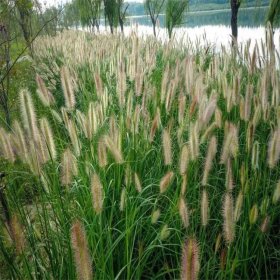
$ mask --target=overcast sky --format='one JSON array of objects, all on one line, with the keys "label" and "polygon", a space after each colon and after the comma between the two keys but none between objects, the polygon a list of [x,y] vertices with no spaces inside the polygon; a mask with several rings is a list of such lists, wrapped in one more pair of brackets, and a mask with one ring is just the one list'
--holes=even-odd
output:
[{"label": "overcast sky", "polygon": [[[69,2],[72,0],[39,0],[42,4],[46,4],[47,6],[56,5],[56,6],[62,3]],[[125,2],[143,2],[143,0],[125,0]]]}]

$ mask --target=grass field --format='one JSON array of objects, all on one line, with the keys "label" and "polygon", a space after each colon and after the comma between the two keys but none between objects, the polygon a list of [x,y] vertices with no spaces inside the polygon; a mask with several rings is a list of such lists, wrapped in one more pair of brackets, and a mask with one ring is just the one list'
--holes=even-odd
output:
[{"label": "grass field", "polygon": [[37,89],[23,88],[18,93],[18,112],[11,129],[0,128],[0,141],[1,168],[6,174],[1,180],[0,279],[262,279],[278,279],[280,267],[280,203],[280,94],[279,53],[275,52],[269,30],[267,41],[250,53],[248,44],[237,50],[223,50],[217,54],[209,47],[184,45],[173,41],[162,44],[152,38],[142,39],[133,34],[128,37],[105,35],[92,36],[88,33],[69,31],[53,37],[41,37],[36,41],[33,65],[36,73]]}]

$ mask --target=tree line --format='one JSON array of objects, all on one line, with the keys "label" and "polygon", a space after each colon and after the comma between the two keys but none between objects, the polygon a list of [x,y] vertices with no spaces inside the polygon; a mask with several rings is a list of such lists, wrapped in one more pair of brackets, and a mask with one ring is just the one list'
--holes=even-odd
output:
[{"label": "tree line", "polygon": [[[114,29],[119,26],[123,33],[124,24],[128,13],[130,3],[126,3],[122,0],[73,0],[73,1],[65,5],[64,19],[72,19],[72,26],[82,25],[84,27],[89,27],[93,30],[99,30],[99,27],[101,18],[105,18],[105,24],[109,25],[111,33],[114,33]],[[146,13],[149,17],[153,28],[153,33],[156,37],[156,26],[157,26],[160,14],[164,14],[165,18],[164,23],[170,39],[171,38],[175,27],[181,26],[185,21],[190,4],[195,4],[190,0],[144,0],[143,6]],[[236,41],[238,36],[238,14],[241,7],[246,3],[251,5],[254,1],[256,9],[259,5],[269,4],[269,11],[267,16],[267,20],[273,27],[280,23],[280,0],[261,0],[230,0],[231,18],[229,21],[231,25],[233,41]],[[213,1],[218,4],[224,4],[225,0],[217,0]],[[205,0],[200,0],[199,3],[205,3],[210,2]],[[77,11],[74,16],[73,11]],[[62,20],[65,26],[65,20]]]}]

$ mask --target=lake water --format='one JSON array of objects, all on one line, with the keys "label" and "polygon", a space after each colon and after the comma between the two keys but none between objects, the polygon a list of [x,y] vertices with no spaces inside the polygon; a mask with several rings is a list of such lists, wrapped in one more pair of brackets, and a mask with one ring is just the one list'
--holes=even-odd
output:
[{"label": "lake water", "polygon": [[[174,28],[174,38],[179,42],[183,42],[197,46],[210,46],[217,51],[221,50],[221,46],[225,46],[228,49],[231,45],[231,27],[223,25],[207,25],[203,26],[189,27]],[[261,41],[265,42],[265,28],[262,26],[258,27],[239,27],[238,32],[238,41],[239,45],[245,45],[250,39],[251,43],[250,51],[252,51],[254,46],[257,42],[260,48]],[[136,24],[138,25],[125,26],[124,30],[124,34],[127,36],[133,32],[136,32],[139,36],[144,38],[148,36],[153,36],[153,30],[151,26]],[[161,28],[157,28],[157,38],[164,42],[168,41],[168,36],[167,32],[165,28],[159,27]],[[274,41],[277,52],[280,53],[280,29],[276,29],[274,33]],[[109,28],[103,27],[105,26],[101,27],[101,32],[109,33]]]},{"label": "lake water", "polygon": [[[231,29],[230,24],[231,14],[231,10],[219,10],[217,11],[193,12],[187,13],[185,23],[182,27],[174,29],[174,36],[176,40],[188,42],[192,44],[209,45],[220,51],[222,45],[229,48],[231,44]],[[265,20],[267,11],[267,7],[261,7],[257,8],[252,8],[240,9],[238,20],[238,44],[244,44],[251,40],[251,51],[256,43],[259,44],[263,41],[265,41]],[[136,30],[137,34],[144,37],[153,35],[151,23],[147,15],[140,16],[128,17],[125,28],[125,34],[128,35]],[[164,27],[164,15],[161,15],[159,19],[160,25],[157,29],[158,39],[164,41],[168,40],[166,29]],[[276,28],[274,35],[274,40],[277,52],[280,53],[280,30]],[[102,31],[109,32],[109,29],[101,26]]]},{"label": "lake water", "polygon": [[[231,9],[226,9],[222,10],[202,11],[188,12],[185,18],[184,26],[191,27],[203,26],[208,25],[230,25],[231,13]],[[257,7],[255,8],[243,8],[239,10],[238,18],[238,22],[239,26],[248,27],[264,26],[266,16],[268,9],[267,7]],[[141,25],[147,25],[147,26],[151,25],[151,21],[147,15],[141,16],[134,16],[128,17],[127,24],[129,25],[133,23],[137,23]],[[159,21],[162,28],[164,25],[164,15],[159,15]]]}]

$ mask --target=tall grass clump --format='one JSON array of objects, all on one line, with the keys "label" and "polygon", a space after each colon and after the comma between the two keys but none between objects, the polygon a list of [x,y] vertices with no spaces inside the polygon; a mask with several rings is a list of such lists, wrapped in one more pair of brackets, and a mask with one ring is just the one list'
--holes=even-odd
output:
[{"label": "tall grass clump", "polygon": [[218,52],[212,48],[172,41],[165,43],[151,38],[141,39],[134,33],[127,37],[116,35],[91,35],[83,32],[65,31],[54,37],[39,37],[34,44],[34,65],[37,89],[22,89],[19,93],[19,114],[9,130],[0,127],[0,173],[6,173],[0,176],[0,279],[278,279],[280,266],[279,233],[280,205],[280,140],[279,53],[270,47],[272,36],[267,36],[267,41],[255,46],[249,43],[234,49],[223,48]]}]

